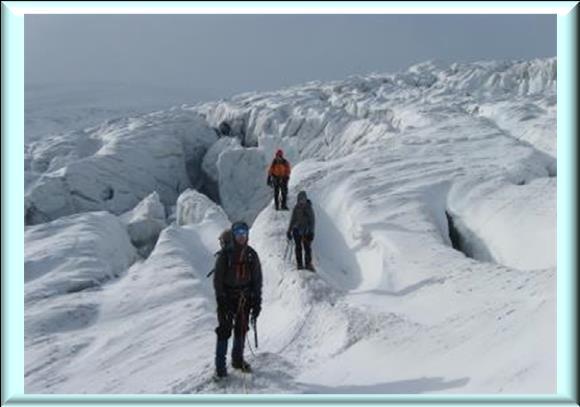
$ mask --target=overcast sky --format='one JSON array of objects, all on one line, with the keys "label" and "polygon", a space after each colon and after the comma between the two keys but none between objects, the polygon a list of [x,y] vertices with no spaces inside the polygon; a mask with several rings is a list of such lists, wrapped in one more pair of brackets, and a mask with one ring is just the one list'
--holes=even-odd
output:
[{"label": "overcast sky", "polygon": [[25,15],[25,83],[68,83],[107,82],[152,85],[198,91],[201,99],[214,99],[252,90],[268,90],[312,80],[345,79],[348,75],[375,72],[395,72],[416,63],[431,59],[447,61],[468,61],[494,59],[524,59],[556,56],[556,15]]}]

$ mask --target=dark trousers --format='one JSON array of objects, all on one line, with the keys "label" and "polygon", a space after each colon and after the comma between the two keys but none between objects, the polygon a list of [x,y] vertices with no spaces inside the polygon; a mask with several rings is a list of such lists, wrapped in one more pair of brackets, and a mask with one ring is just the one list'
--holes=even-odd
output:
[{"label": "dark trousers", "polygon": [[[311,265],[312,263],[311,241],[306,235],[302,235],[295,231],[294,231],[293,235],[295,244],[295,252],[297,264],[298,267],[301,268],[305,265]],[[303,251],[304,253],[304,263],[303,260]]]},{"label": "dark trousers", "polygon": [[283,208],[287,208],[288,179],[287,177],[273,177],[274,194],[274,198],[275,204],[276,209]]},{"label": "dark trousers", "polygon": [[215,359],[216,371],[221,372],[226,372],[226,358],[228,343],[233,328],[234,333],[234,337],[231,356],[233,363],[240,364],[243,360],[244,344],[249,325],[249,317],[250,311],[249,296],[244,293],[234,293],[228,295],[227,306],[222,308],[219,305],[217,314],[219,326],[215,330],[217,337]]}]

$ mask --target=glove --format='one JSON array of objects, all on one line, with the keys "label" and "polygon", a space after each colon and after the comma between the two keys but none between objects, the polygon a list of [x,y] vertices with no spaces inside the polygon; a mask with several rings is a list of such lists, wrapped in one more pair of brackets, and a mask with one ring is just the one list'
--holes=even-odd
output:
[{"label": "glove", "polygon": [[314,233],[310,233],[306,235],[307,238],[311,243],[314,239]]},{"label": "glove", "polygon": [[271,176],[268,176],[267,181],[267,185],[271,187],[272,185],[272,180]]},{"label": "glove", "polygon": [[288,240],[292,240],[292,235],[290,231],[288,231],[286,235]]}]

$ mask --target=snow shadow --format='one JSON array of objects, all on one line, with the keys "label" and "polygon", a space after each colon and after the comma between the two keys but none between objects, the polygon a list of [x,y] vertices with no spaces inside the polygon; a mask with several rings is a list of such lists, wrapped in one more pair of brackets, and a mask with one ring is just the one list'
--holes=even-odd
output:
[{"label": "snow shadow", "polygon": [[395,291],[376,289],[360,291],[352,292],[351,291],[350,295],[370,294],[374,294],[401,297],[412,293],[423,288],[424,287],[436,284],[441,284],[445,282],[446,278],[439,278],[431,277],[410,285],[400,290]]},{"label": "snow shadow", "polygon": [[342,233],[337,227],[331,218],[321,206],[315,204],[316,226],[316,237],[313,243],[313,256],[317,270],[324,280],[333,286],[345,290],[350,290],[359,286],[362,280],[362,276],[361,269],[356,257],[355,253],[348,245]]},{"label": "snow shadow", "polygon": [[496,262],[485,243],[474,232],[470,230],[464,225],[448,211],[445,212],[448,224],[449,238],[454,249],[461,252],[466,256],[473,259],[484,262],[494,263]]},{"label": "snow shadow", "polygon": [[416,379],[399,381],[369,385],[356,385],[336,386],[336,387],[316,385],[308,385],[304,384],[305,393],[310,394],[321,394],[336,393],[343,394],[347,393],[370,394],[417,394],[437,391],[441,391],[465,386],[470,380],[466,377],[447,381],[442,377],[424,377]]},{"label": "snow shadow", "polygon": [[99,313],[99,304],[95,302],[89,302],[80,298],[69,301],[73,302],[68,304],[63,302],[55,305],[48,306],[41,311],[27,312],[25,323],[25,337],[36,338],[41,336],[50,334],[74,331],[88,328],[96,323]]}]

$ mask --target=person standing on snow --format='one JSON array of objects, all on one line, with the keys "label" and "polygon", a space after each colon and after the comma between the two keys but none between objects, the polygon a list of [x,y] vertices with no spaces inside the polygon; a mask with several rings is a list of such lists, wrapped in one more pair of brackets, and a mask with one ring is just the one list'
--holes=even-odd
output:
[{"label": "person standing on snow", "polygon": [[228,342],[233,329],[234,335],[231,359],[233,368],[246,372],[251,372],[251,366],[243,359],[244,344],[251,314],[252,323],[258,318],[261,308],[262,275],[259,257],[255,250],[248,245],[249,227],[245,222],[235,222],[231,228],[231,242],[219,251],[217,255],[213,282],[216,295],[218,326],[215,330],[217,337],[215,356],[216,378],[222,378],[227,376],[226,357]]},{"label": "person standing on snow", "polygon": [[[269,168],[267,181],[267,185],[274,188],[274,193],[275,209],[288,210],[287,203],[288,182],[291,170],[289,162],[283,157],[283,151],[279,148]],[[278,198],[281,192],[281,199]]]},{"label": "person standing on snow", "polygon": [[[295,245],[295,252],[298,270],[305,268],[308,270],[315,271],[312,262],[311,244],[314,239],[315,221],[315,217],[311,202],[308,198],[305,191],[300,191],[297,196],[297,203],[293,209],[291,218],[287,233],[288,240],[294,239]],[[302,255],[304,250],[304,263]]]}]

